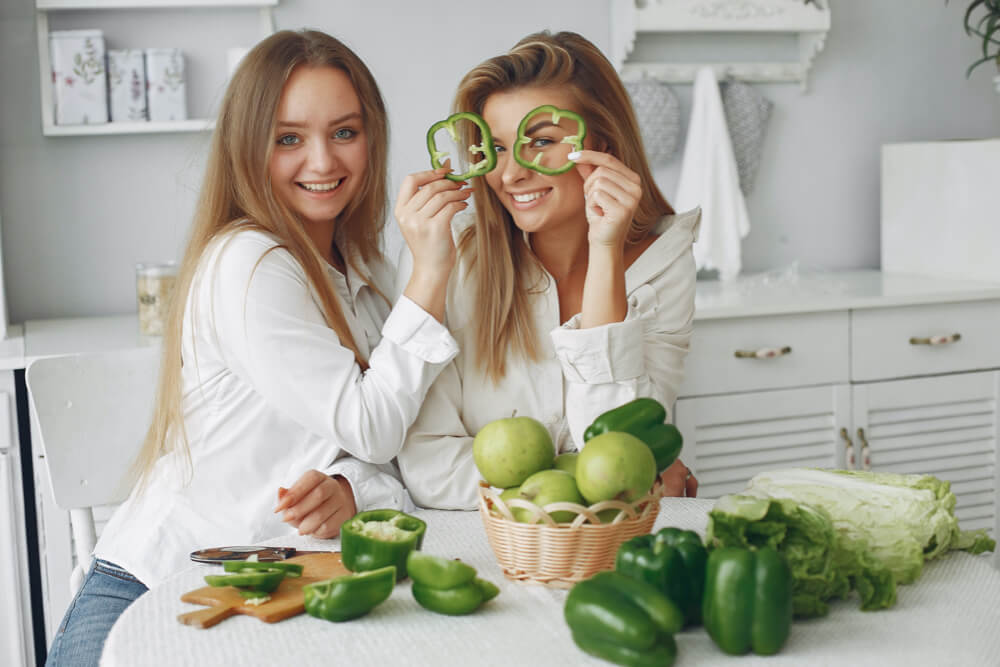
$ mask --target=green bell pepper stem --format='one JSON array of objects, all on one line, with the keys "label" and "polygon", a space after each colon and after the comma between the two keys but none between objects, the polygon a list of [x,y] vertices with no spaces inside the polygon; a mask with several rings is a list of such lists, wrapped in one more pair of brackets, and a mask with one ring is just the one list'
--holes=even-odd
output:
[{"label": "green bell pepper stem", "polygon": [[682,628],[684,620],[683,615],[673,602],[651,585],[630,578],[618,572],[600,572],[589,579],[576,584],[567,597],[564,608],[564,617],[573,632],[612,643],[632,650],[647,651],[654,648],[662,637],[671,635]]},{"label": "green bell pepper stem", "polygon": [[255,561],[227,561],[223,563],[224,571],[229,572],[242,572],[254,570],[259,570],[264,571],[274,569],[278,569],[285,572],[285,576],[294,578],[302,575],[303,569],[303,565],[295,563],[291,563],[279,561],[269,561],[265,562]]},{"label": "green bell pepper stem", "polygon": [[714,642],[726,653],[737,655],[752,651],[761,655],[770,655],[778,652],[789,635],[792,621],[792,579],[789,567],[781,554],[769,547],[755,551],[737,547],[726,547],[713,550],[708,557],[703,605],[703,624]]},{"label": "green bell pepper stem", "polygon": [[683,439],[678,429],[672,424],[664,423],[666,416],[666,408],[653,398],[641,397],[599,415],[585,431],[584,436],[585,442],[598,435],[611,431],[626,432],[637,437],[648,445],[656,458],[658,472],[662,472],[676,460],[682,449]]},{"label": "green bell pepper stem", "polygon": [[396,582],[396,574],[395,567],[391,565],[385,567],[356,574],[346,575],[303,586],[305,611],[312,616],[334,622],[343,622],[365,615],[375,607],[385,601],[391,594]]},{"label": "green bell pepper stem", "polygon": [[564,137],[560,143],[571,144],[574,151],[583,151],[583,143],[586,136],[586,124],[582,116],[572,111],[556,107],[552,105],[542,105],[529,112],[519,123],[513,154],[515,161],[521,166],[546,175],[557,175],[567,172],[576,165],[572,160],[558,167],[552,168],[539,164],[540,153],[531,161],[526,160],[522,154],[522,150],[525,145],[530,144],[533,140],[525,134],[528,124],[532,118],[538,115],[547,113],[551,114],[553,124],[558,124],[560,117],[565,117],[575,120],[579,126],[577,134]]},{"label": "green bell pepper stem", "polygon": [[470,582],[476,577],[476,569],[458,560],[448,559],[418,551],[413,551],[408,556],[406,565],[408,574],[414,583],[433,588],[444,589],[454,588]]},{"label": "green bell pepper stem", "polygon": [[212,587],[232,586],[244,589],[268,593],[277,589],[286,574],[283,570],[277,569],[262,570],[258,569],[246,569],[231,574],[219,575],[205,575],[204,580]]},{"label": "green bell pepper stem", "polygon": [[696,624],[700,622],[707,552],[698,534],[693,531],[667,527],[655,534],[638,536],[623,543],[616,554],[615,570],[627,576],[652,585],[669,598],[682,610],[687,624]]},{"label": "green bell pepper stem", "polygon": [[442,160],[450,153],[438,150],[435,135],[440,129],[446,129],[453,140],[459,142],[457,122],[461,120],[472,122],[479,129],[482,141],[480,145],[471,144],[468,148],[470,154],[483,153],[485,157],[480,161],[470,166],[469,170],[462,174],[449,173],[445,177],[450,180],[458,182],[478,176],[482,176],[494,169],[497,162],[497,155],[491,131],[488,125],[481,116],[473,112],[458,112],[441,121],[436,122],[429,128],[426,139],[427,147],[431,157],[431,164],[434,169],[442,168]]},{"label": "green bell pepper stem", "polygon": [[407,558],[410,553],[420,548],[427,526],[422,520],[396,510],[382,509],[358,513],[341,526],[341,554],[343,564],[353,572],[372,570],[391,565],[395,566],[398,579],[404,578],[407,573]]},{"label": "green bell pepper stem", "polygon": [[672,636],[665,636],[658,639],[659,643],[645,651],[633,649],[618,645],[613,642],[573,631],[572,635],[574,642],[584,651],[603,660],[629,667],[669,667],[676,660],[677,648],[676,642]]}]

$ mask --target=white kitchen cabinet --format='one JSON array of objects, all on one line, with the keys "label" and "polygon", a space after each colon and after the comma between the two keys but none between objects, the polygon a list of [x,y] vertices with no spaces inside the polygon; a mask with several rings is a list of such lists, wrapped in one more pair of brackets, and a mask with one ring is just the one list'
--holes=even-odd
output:
[{"label": "white kitchen cabinet", "polygon": [[997,407],[1000,402],[1000,372],[989,371],[860,384],[853,388],[853,438],[859,450],[858,468],[903,473],[929,473],[950,481],[957,499],[956,514],[963,529],[994,528],[996,515],[998,417]]},{"label": "white kitchen cabinet", "polygon": [[957,498],[956,513],[963,529],[986,528],[999,535],[997,459],[1000,429],[1000,347],[996,343],[1000,325],[1000,284],[954,281],[867,271],[804,276],[788,281],[758,281],[749,278],[730,283],[700,283],[698,289],[695,326],[685,380],[675,407],[675,420],[685,439],[683,459],[698,474],[701,496],[712,497],[741,490],[752,475],[767,469],[797,466],[831,467],[931,474],[950,482]]},{"label": "white kitchen cabinet", "polygon": [[[258,39],[274,32],[272,8],[278,4],[278,0],[35,0],[40,81],[42,126],[44,136],[94,135],[204,131],[212,129],[214,122],[211,118],[197,118],[179,121],[147,122],[120,122],[84,125],[56,125],[54,121],[54,100],[51,61],[49,47],[50,13],[71,14],[88,13],[88,28],[100,27],[111,13],[135,10],[166,10],[181,12],[192,21],[198,21],[198,14],[191,14],[192,10],[258,8]],[[144,46],[161,46],[172,39],[168,36],[158,36],[159,43],[139,44],[131,43],[126,35],[105,35],[110,48],[140,48]],[[221,53],[213,69],[222,71],[226,64]],[[82,27],[74,21],[74,28]]]}]

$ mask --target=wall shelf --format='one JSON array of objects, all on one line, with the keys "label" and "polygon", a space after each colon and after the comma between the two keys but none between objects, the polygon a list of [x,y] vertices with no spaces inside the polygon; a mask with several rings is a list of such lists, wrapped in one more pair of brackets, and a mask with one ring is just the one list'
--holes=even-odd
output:
[{"label": "wall shelf", "polygon": [[54,104],[49,46],[49,27],[48,16],[49,12],[163,9],[197,9],[258,8],[258,21],[260,36],[264,37],[274,32],[275,27],[272,9],[280,0],[35,0],[41,98],[42,131],[44,136],[80,136],[193,132],[210,131],[214,126],[214,119],[192,119],[168,122],[115,122],[85,125],[57,125],[54,121]]},{"label": "wall shelf", "polygon": [[[632,80],[646,76],[670,83],[691,82],[699,69],[707,65],[715,69],[718,78],[729,76],[750,82],[798,82],[805,90],[809,71],[816,56],[822,49],[831,24],[828,0],[634,0],[616,8],[613,22],[612,53],[623,79]],[[660,62],[639,62],[627,60],[637,41],[645,33],[684,33],[768,33],[797,35],[797,59],[784,62],[708,62],[700,63]]]}]

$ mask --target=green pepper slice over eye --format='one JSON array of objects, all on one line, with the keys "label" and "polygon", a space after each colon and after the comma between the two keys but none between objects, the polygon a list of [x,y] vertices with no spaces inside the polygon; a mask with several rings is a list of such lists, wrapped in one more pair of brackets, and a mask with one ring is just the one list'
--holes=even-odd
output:
[{"label": "green pepper slice over eye", "polygon": [[438,150],[435,135],[440,129],[445,129],[456,143],[460,140],[456,125],[461,119],[471,122],[476,125],[480,132],[482,141],[479,145],[469,145],[468,150],[471,154],[482,153],[484,158],[470,166],[469,170],[461,174],[450,173],[446,175],[447,179],[458,182],[478,176],[482,176],[494,169],[497,162],[497,156],[490,128],[481,116],[473,112],[459,112],[451,115],[446,119],[436,122],[429,128],[426,139],[427,147],[431,157],[432,168],[437,169],[442,167],[442,160],[450,153]]},{"label": "green pepper slice over eye", "polygon": [[570,144],[575,152],[583,150],[583,143],[586,136],[586,124],[583,118],[575,112],[550,105],[542,105],[529,112],[520,122],[513,152],[514,159],[521,166],[546,175],[557,175],[567,172],[575,166],[575,162],[569,161],[557,167],[550,167],[539,163],[543,154],[537,153],[532,161],[527,159],[522,154],[523,148],[535,140],[526,135],[528,124],[532,119],[542,114],[551,114],[553,124],[558,124],[560,118],[565,117],[576,121],[578,125],[578,130],[576,134],[563,137],[560,142]]}]

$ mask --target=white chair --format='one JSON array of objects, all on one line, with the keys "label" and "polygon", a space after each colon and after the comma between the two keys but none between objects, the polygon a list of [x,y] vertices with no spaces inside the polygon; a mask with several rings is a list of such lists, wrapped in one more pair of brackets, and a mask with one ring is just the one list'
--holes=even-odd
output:
[{"label": "white chair", "polygon": [[77,563],[70,577],[71,595],[75,595],[89,566],[96,539],[93,507],[118,503],[126,498],[132,486],[132,465],[141,447],[151,418],[160,358],[160,346],[120,351],[78,354],[37,359],[25,371],[31,409],[41,441],[56,506],[69,511]]}]

